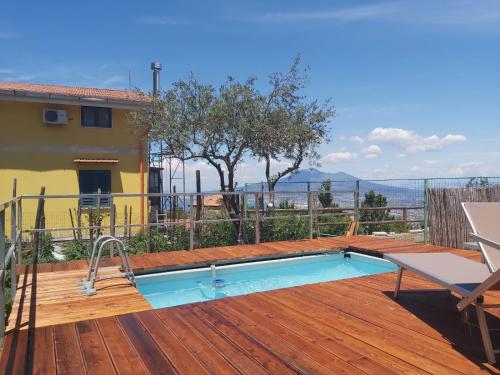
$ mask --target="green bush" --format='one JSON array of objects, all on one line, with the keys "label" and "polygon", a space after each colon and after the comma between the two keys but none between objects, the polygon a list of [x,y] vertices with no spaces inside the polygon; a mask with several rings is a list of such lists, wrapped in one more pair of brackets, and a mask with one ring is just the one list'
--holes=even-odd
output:
[{"label": "green bush", "polygon": [[200,232],[200,237],[201,247],[211,247],[233,245],[238,243],[238,236],[236,232],[234,224],[231,222],[222,222],[220,223],[214,223],[202,224]]},{"label": "green bush", "polygon": [[291,219],[276,219],[264,221],[262,225],[262,242],[266,242],[288,240],[293,240],[309,238],[309,220],[306,218],[293,218]]},{"label": "green bush", "polygon": [[[177,225],[168,227],[164,233],[154,230],[151,231],[151,252],[156,252],[189,249],[189,231],[181,225]],[[142,232],[133,236],[128,243],[129,254],[136,254],[145,253],[147,249],[147,236],[146,232]]]},{"label": "green bush", "polygon": [[84,241],[76,240],[75,239],[68,243],[66,250],[64,252],[65,260],[72,260],[89,259],[91,254],[90,243],[85,243]]},{"label": "green bush", "polygon": [[347,215],[339,215],[337,216],[323,216],[318,218],[318,223],[332,223],[332,225],[323,225],[319,227],[319,231],[323,234],[334,236],[338,236],[345,235],[346,230],[350,223],[350,217]]},{"label": "green bush", "polygon": [[38,253],[38,263],[52,263],[57,262],[53,254],[54,249],[52,236],[49,234],[42,234],[40,238],[40,247]]}]

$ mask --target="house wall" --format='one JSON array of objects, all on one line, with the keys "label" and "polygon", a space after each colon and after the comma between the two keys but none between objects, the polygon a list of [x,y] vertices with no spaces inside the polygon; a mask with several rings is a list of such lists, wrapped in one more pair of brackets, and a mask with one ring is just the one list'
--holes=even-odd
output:
[{"label": "house wall", "polygon": [[[79,194],[78,169],[102,169],[111,170],[112,193],[140,193],[140,176],[139,172],[140,156],[140,135],[136,134],[127,118],[129,111],[122,109],[112,109],[112,128],[92,128],[80,127],[80,106],[8,101],[0,101],[0,201],[10,198],[12,191],[12,181],[17,178],[17,195],[38,195],[41,186],[46,186],[46,194]],[[46,204],[46,227],[70,226],[68,209],[77,209],[77,199],[47,199]],[[42,123],[43,108],[62,109],[67,111],[69,123],[64,125],[50,125]],[[134,223],[139,221],[141,199],[137,198],[116,199],[117,218],[123,220],[124,205],[132,206]],[[33,225],[36,208],[36,200],[23,202],[24,229]],[[118,164],[76,164],[73,160],[79,158],[106,159],[119,159]],[[147,185],[147,174],[143,178]]]}]

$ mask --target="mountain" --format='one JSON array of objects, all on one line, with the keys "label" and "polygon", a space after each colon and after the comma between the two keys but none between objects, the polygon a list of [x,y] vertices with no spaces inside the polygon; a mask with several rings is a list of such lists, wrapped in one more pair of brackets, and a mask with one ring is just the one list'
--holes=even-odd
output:
[{"label": "mountain", "polygon": [[[353,194],[356,189],[356,177],[344,172],[329,173],[313,168],[299,170],[293,174],[279,181],[276,187],[276,192],[289,192],[289,194],[307,191],[308,187],[313,191],[320,190],[322,181],[329,179],[332,181],[332,189],[335,203],[345,204],[353,199]],[[423,187],[418,180],[400,180],[376,181],[360,180],[359,189],[361,201],[368,191],[372,190],[387,197],[388,204],[393,206],[402,205],[421,205],[423,201]],[[247,184],[247,191],[259,191],[262,189],[267,190],[265,185],[257,184]]]},{"label": "mountain", "polygon": [[283,179],[280,183],[293,182],[320,182],[329,179],[333,181],[354,181],[358,178],[344,172],[339,172],[333,173],[323,172],[315,168],[310,168],[306,169],[299,170],[291,175]]}]

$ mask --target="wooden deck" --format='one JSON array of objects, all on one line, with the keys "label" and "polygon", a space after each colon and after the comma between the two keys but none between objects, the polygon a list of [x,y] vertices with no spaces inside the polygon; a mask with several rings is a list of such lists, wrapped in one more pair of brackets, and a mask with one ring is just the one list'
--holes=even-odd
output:
[{"label": "wooden deck", "polygon": [[[96,282],[96,294],[91,296],[82,295],[80,291],[81,287],[75,283],[86,275],[84,270],[67,270],[41,273],[37,273],[34,279],[32,273],[26,273],[21,276],[20,286],[13,305],[11,316],[8,322],[7,332],[16,329],[28,329],[32,327],[42,327],[51,325],[71,322],[146,310],[151,310],[151,306],[139,292],[136,288],[131,285],[128,280],[122,277],[106,279]],[[101,268],[99,275],[103,277],[115,277],[120,275],[117,266]]]},{"label": "wooden deck", "polygon": [[[415,373],[449,374],[500,373],[499,368],[485,364],[478,329],[464,326],[454,308],[457,299],[431,289],[437,286],[409,272],[403,279],[402,288],[420,290],[402,293],[398,302],[391,298],[396,273],[376,275],[291,288],[178,307],[144,311],[92,319],[85,317],[80,321],[36,328],[32,321],[29,329],[12,331],[7,335],[0,361],[0,373],[14,374],[23,373],[112,374],[207,373],[280,374],[284,373],[387,374]],[[168,267],[215,262],[226,262],[244,258],[264,257],[322,249],[349,248],[371,253],[402,252],[451,251],[467,257],[478,258],[478,253],[360,236],[358,237],[286,242],[135,256],[131,259],[135,269],[161,269]],[[41,266],[37,277],[65,272],[81,273],[85,263]],[[487,316],[491,327],[500,329],[500,314],[492,309]],[[488,293],[486,297],[487,302],[500,303],[498,294]],[[95,302],[95,311],[105,309]],[[500,342],[497,330],[493,340]],[[42,289],[40,277],[37,287]]]}]

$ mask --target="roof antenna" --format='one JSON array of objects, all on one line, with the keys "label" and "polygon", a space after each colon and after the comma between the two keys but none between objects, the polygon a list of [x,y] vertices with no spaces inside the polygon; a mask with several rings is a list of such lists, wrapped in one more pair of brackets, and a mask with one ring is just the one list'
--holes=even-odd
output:
[{"label": "roof antenna", "polygon": [[129,91],[131,91],[131,85],[132,87],[131,80],[131,71],[129,68],[128,75]]}]

